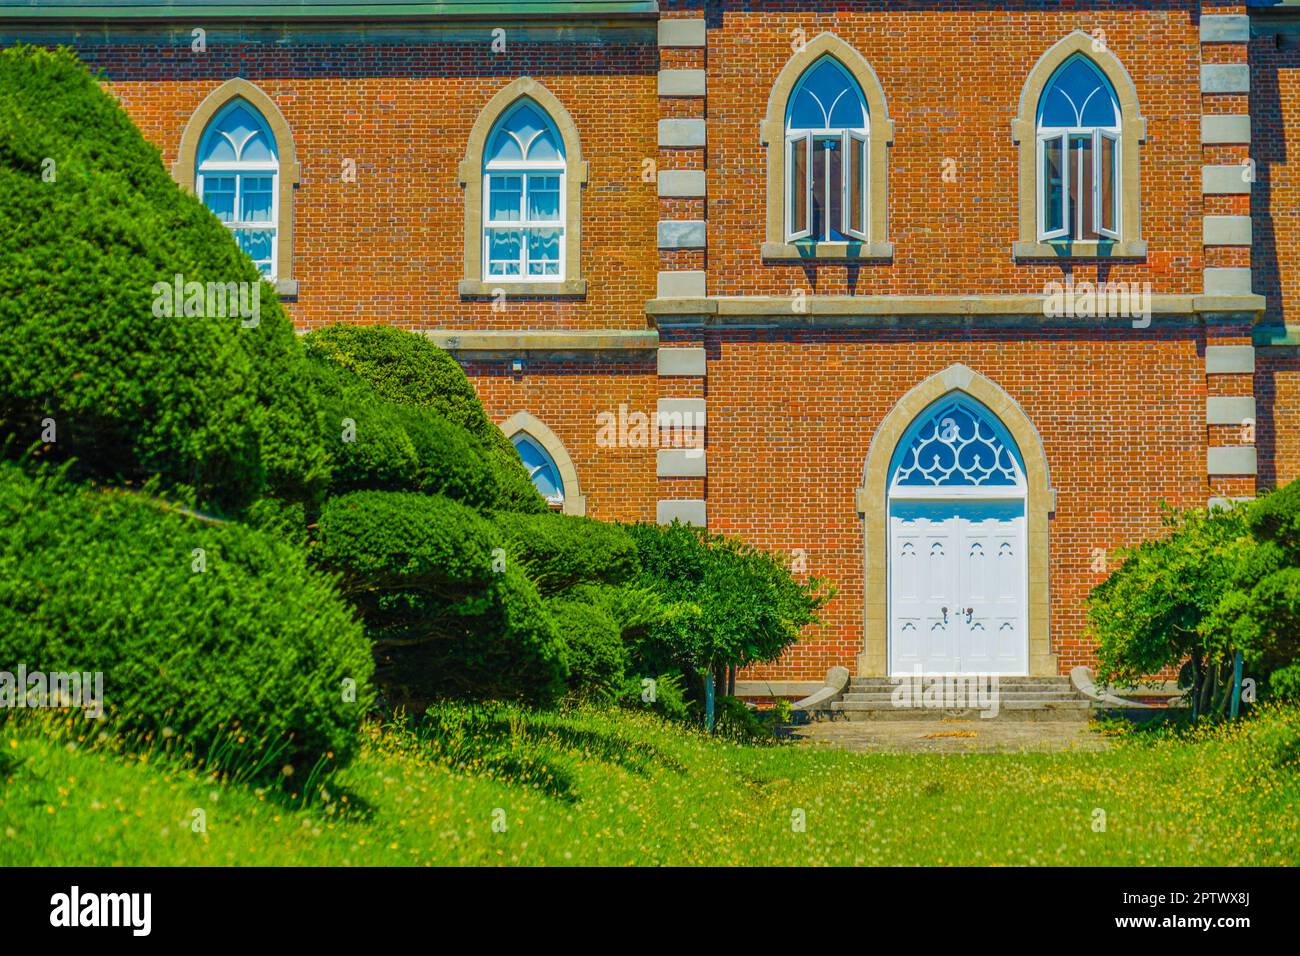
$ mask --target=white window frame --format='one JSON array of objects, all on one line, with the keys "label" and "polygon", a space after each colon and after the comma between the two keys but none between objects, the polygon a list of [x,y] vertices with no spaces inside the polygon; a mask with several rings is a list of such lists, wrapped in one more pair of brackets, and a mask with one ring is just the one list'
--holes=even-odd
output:
[{"label": "white window frame", "polygon": [[[539,131],[529,143],[519,143],[521,160],[490,160],[484,164],[482,187],[482,281],[486,283],[561,283],[565,280],[567,261],[567,159],[563,156],[557,159],[531,160],[527,158],[534,141],[543,131]],[[555,275],[528,275],[528,237],[530,229],[558,229],[559,256]],[[555,175],[559,180],[557,220],[531,220],[527,218],[529,175]],[[520,274],[516,276],[491,274],[491,232],[496,229],[521,231]],[[494,175],[517,175],[521,177],[519,221],[492,221],[491,216],[491,180]],[[529,106],[551,123],[551,132],[558,150],[563,150],[563,143],[550,118],[540,106],[530,102]],[[497,137],[497,129],[513,111],[507,111],[494,125],[487,141],[489,150]]]},{"label": "white window frame", "polygon": [[[1036,162],[1036,186],[1037,228],[1039,241],[1069,239],[1074,234],[1073,242],[1118,241],[1121,229],[1122,189],[1120,178],[1123,163],[1121,153],[1122,131],[1120,126],[1042,126],[1041,115],[1037,129]],[[1045,228],[1046,210],[1044,200],[1046,180],[1045,146],[1047,141],[1062,139],[1062,228],[1050,231]],[[1083,181],[1083,158],[1081,153],[1072,163],[1070,151],[1073,139],[1080,136],[1092,138],[1092,197],[1080,197],[1072,222],[1069,213],[1070,184],[1074,175]],[[1115,172],[1112,199],[1114,206],[1114,229],[1102,229],[1100,214],[1102,207],[1101,153],[1100,144],[1103,137],[1112,142],[1115,148]],[[1084,203],[1090,203],[1095,229],[1101,239],[1082,239]],[[1110,96],[1107,86],[1103,84],[1091,92],[1082,106],[1077,106],[1070,100],[1077,121],[1082,122],[1082,115],[1093,95],[1100,91]],[[1111,102],[1116,118],[1120,117],[1119,104],[1111,97]],[[1055,76],[1044,92],[1043,97],[1054,88]]]},{"label": "white window frame", "polygon": [[[870,207],[869,188],[870,145],[868,133],[846,128],[842,134],[842,222],[841,232],[860,241],[867,241],[869,224],[868,215]],[[860,178],[859,188],[862,199],[860,212],[862,229],[854,229],[851,225],[850,207],[851,185],[849,174],[850,165],[849,158],[855,144],[860,144],[861,161],[859,174]]]},{"label": "white window frame", "polygon": [[[1039,130],[1037,138],[1037,189],[1036,202],[1038,215],[1037,220],[1038,237],[1040,241],[1066,238],[1070,235],[1069,203],[1070,166],[1069,159],[1069,137],[1067,132],[1053,128]],[[1061,227],[1049,231],[1046,226],[1046,206],[1045,195],[1047,183],[1046,154],[1047,144],[1053,140],[1060,140],[1062,177],[1061,194]]]},{"label": "white window frame", "polygon": [[[1094,131],[1093,153],[1094,159],[1094,222],[1098,233],[1111,240],[1118,241],[1120,237],[1122,206],[1121,198],[1123,194],[1122,187],[1121,138],[1119,128],[1099,128]],[[1102,173],[1103,165],[1101,144],[1103,140],[1113,143],[1113,158],[1114,166],[1111,196],[1114,226],[1111,230],[1104,227],[1102,214],[1103,204]]]},{"label": "white window frame", "polygon": [[[786,156],[787,181],[785,191],[785,220],[787,241],[811,238],[812,225],[812,195],[811,182],[813,134],[809,131],[786,134]],[[795,149],[801,147],[804,151],[804,192],[805,228],[796,231],[792,229],[794,212],[793,189],[795,185],[792,181],[794,167]]]},{"label": "white window frame", "polygon": [[[268,272],[265,277],[273,281],[278,273],[278,238],[280,218],[280,165],[278,160],[253,162],[237,159],[230,161],[200,160],[196,167],[196,192],[199,199],[206,204],[207,176],[235,178],[235,186],[233,215],[237,218],[222,224],[235,233],[238,229],[269,233],[271,253]],[[245,176],[256,177],[271,177],[271,209],[269,222],[246,221],[239,219],[242,207],[243,180]],[[276,144],[269,125],[257,109],[242,99],[234,101],[212,118],[200,141],[200,150],[209,142],[209,130],[222,121],[229,112],[241,107],[260,121],[262,134],[266,139],[269,148],[274,152]],[[236,152],[242,152],[244,143]]]},{"label": "white window frame", "polygon": [[[866,241],[870,222],[870,114],[864,95],[860,100],[863,116],[868,125],[861,127],[836,127],[810,128],[790,126],[787,113],[785,134],[786,150],[785,181],[783,185],[785,213],[784,232],[787,242],[810,239],[816,244],[845,245],[851,241]],[[848,240],[828,238],[831,227],[829,207],[825,222],[826,235],[812,237],[814,157],[819,141],[837,140],[842,155],[840,232],[852,238]],[[862,199],[862,215],[863,231],[849,230],[849,186],[847,174],[847,151],[851,136],[864,144]],[[807,228],[799,231],[792,230],[793,146],[800,141],[806,143],[806,174],[805,193]],[[840,97],[858,87],[857,81],[838,61],[834,61],[849,82],[849,89],[843,90],[830,105],[820,104],[824,122],[828,122]],[[787,110],[801,91],[803,79],[823,61],[819,59],[808,67],[791,93]],[[829,202],[829,163],[827,163],[826,194]]]},{"label": "white window frame", "polygon": [[[842,152],[841,193],[841,215],[840,232],[859,241],[866,241],[866,230],[860,232],[847,230],[849,193],[845,149],[850,136],[864,144],[865,159],[863,164],[862,219],[864,226],[869,226],[870,201],[868,164],[870,152],[869,127],[854,128],[836,127],[817,129],[796,128],[787,130],[787,180],[785,192],[786,217],[785,222],[786,242],[792,242],[801,239],[809,239],[818,244],[845,245],[849,240],[812,236],[814,156],[820,142],[837,142]],[[790,178],[793,174],[792,145],[801,140],[807,142],[806,177],[807,229],[796,233],[791,230],[792,218]],[[826,164],[827,175],[826,192],[829,198],[829,163]],[[825,225],[828,234],[831,226],[828,208]]]}]

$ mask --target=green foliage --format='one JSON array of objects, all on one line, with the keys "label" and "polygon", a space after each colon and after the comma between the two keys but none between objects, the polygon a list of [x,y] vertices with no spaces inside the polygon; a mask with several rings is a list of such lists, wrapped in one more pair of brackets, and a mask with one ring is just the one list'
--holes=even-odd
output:
[{"label": "green foliage", "polygon": [[504,546],[511,559],[521,564],[544,594],[552,595],[585,582],[622,583],[634,577],[638,569],[636,545],[624,527],[591,519],[550,512],[538,514],[503,513],[496,516],[496,523]]},{"label": "green foliage", "polygon": [[[0,465],[0,660],[39,671],[102,672],[104,696],[116,728],[150,735],[175,734],[198,756],[247,749],[260,777],[276,776],[284,764],[300,771],[345,764],[355,753],[359,723],[371,700],[371,652],[331,580],[307,567],[301,550],[241,525],[203,519],[163,501],[134,493],[81,491],[54,477],[26,478],[11,464]],[[344,680],[355,681],[355,700],[346,699]]]},{"label": "green foliage", "polygon": [[625,681],[624,673],[628,663],[628,655],[619,624],[606,607],[599,603],[561,598],[547,600],[547,608],[564,643],[569,674],[569,686],[580,696],[599,700],[608,698],[615,694]]},{"label": "green foliage", "polygon": [[315,356],[307,362],[325,410],[327,420],[334,433],[328,447],[333,456],[332,493],[364,489],[408,491],[442,494],[475,507],[487,507],[498,498],[497,474],[481,444],[461,428],[430,409],[398,405],[380,398],[366,382],[347,370]]},{"label": "green foliage", "polygon": [[715,733],[724,738],[746,743],[770,743],[774,739],[772,733],[760,718],[757,712],[740,699],[729,696],[722,696],[716,701],[715,724]]},{"label": "green foliage", "polygon": [[418,334],[387,326],[337,325],[311,333],[306,339],[308,350],[352,372],[371,385],[382,398],[399,405],[432,410],[470,433],[484,445],[496,471],[495,505],[503,510],[541,513],[546,505],[536,490],[509,439],[491,422],[467,377],[453,357]]},{"label": "green foliage", "polygon": [[[686,696],[685,683],[680,673],[662,673],[654,677],[636,674],[626,676],[618,698],[618,704],[630,710],[652,712],[670,721],[683,722],[690,720],[692,716],[691,705]],[[649,699],[653,687],[653,699]]]},{"label": "green foliage", "polygon": [[1223,661],[1226,648],[1211,646],[1204,625],[1255,558],[1253,539],[1249,536],[1243,509],[1165,513],[1162,520],[1169,533],[1162,538],[1146,541],[1121,553],[1122,561],[1106,580],[1091,591],[1088,617],[1099,640],[1099,677],[1104,681],[1128,685],[1190,657]]},{"label": "green foliage", "polygon": [[[58,439],[44,448],[48,458],[76,458],[81,471],[108,481],[138,481],[159,475],[167,488],[226,509],[239,509],[267,491],[285,499],[317,499],[328,477],[320,410],[301,362],[301,347],[273,291],[215,216],[170,179],[157,152],[71,53],[19,46],[0,51],[0,220],[6,228],[0,247],[0,430],[19,436],[19,450],[40,438],[46,419],[54,421]],[[257,325],[243,328],[241,316],[189,317],[155,309],[155,283],[171,284],[179,273],[185,282],[248,283],[260,293]]]},{"label": "green foliage", "polygon": [[671,526],[641,525],[627,526],[637,546],[641,569],[640,583],[656,592],[675,611],[661,623],[649,628],[634,657],[638,665],[650,670],[680,669],[690,673],[703,668],[738,667],[775,660],[798,639],[803,627],[820,622],[817,613],[833,594],[829,584],[815,576],[803,582],[796,580],[783,559],[730,538],[675,523]]},{"label": "green foliage", "polygon": [[564,648],[537,590],[521,569],[501,564],[493,524],[472,509],[443,497],[399,492],[363,491],[330,499],[321,515],[314,558],[321,566],[339,574],[343,593],[359,610],[381,659],[381,677],[409,694],[515,698],[539,702],[553,701],[562,691],[565,675]]}]

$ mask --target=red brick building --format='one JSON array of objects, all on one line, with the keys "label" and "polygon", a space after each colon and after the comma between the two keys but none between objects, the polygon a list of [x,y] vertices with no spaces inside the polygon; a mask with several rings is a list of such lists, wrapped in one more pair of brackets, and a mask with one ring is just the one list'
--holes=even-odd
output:
[{"label": "red brick building", "polygon": [[455,354],[558,508],[602,518],[695,522],[789,555],[799,571],[831,578],[838,590],[824,624],[754,680],[810,682],[838,663],[867,676],[921,670],[1053,675],[1093,659],[1082,603],[1116,549],[1158,532],[1161,500],[1179,508],[1252,495],[1300,473],[1300,337],[1286,325],[1300,296],[1295,230],[1300,184],[1288,147],[1300,130],[1300,20],[1287,6],[1191,0],[1045,2],[576,0],[496,2],[0,3],[0,42],[68,43],[97,70],[182,183],[203,197],[275,282],[302,330],[334,322],[387,323],[424,333]]}]

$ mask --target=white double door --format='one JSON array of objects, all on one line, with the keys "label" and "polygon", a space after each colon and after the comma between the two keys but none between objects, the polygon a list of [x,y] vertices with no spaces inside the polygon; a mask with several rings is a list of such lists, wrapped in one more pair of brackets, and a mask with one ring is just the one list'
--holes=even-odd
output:
[{"label": "white double door", "polygon": [[1026,528],[1024,499],[892,499],[889,508],[889,669],[894,675],[969,673],[1019,675],[1028,674]]}]

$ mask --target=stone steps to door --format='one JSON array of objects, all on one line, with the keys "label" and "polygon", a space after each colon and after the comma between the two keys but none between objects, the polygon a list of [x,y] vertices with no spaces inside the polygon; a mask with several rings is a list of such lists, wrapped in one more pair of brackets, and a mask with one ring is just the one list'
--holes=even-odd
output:
[{"label": "stone steps to door", "polygon": [[1000,720],[1023,721],[1088,721],[1091,711],[1090,701],[1083,699],[1061,698],[1046,700],[1020,701],[999,700],[997,713],[991,717],[982,716],[981,710],[969,708],[940,708],[936,707],[902,708],[894,706],[891,702],[875,701],[868,702],[848,701],[837,701],[832,704],[832,713],[849,720],[917,721],[963,721]]},{"label": "stone steps to door", "polygon": [[[1066,693],[1060,688],[1043,688],[1027,690],[1010,690],[999,688],[997,698],[1002,701],[1013,700],[1025,701],[1067,699],[1074,699],[1072,695]],[[887,702],[896,699],[896,691],[883,689],[855,690],[851,688],[840,698],[845,701],[880,701]],[[937,689],[934,696],[938,696]]]}]

